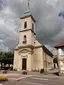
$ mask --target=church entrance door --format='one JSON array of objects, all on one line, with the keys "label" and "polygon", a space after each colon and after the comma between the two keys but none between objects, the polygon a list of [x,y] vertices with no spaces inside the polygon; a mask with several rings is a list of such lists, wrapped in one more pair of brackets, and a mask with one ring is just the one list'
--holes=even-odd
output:
[{"label": "church entrance door", "polygon": [[24,58],[22,60],[22,70],[26,70],[26,66],[27,60],[28,59]]}]

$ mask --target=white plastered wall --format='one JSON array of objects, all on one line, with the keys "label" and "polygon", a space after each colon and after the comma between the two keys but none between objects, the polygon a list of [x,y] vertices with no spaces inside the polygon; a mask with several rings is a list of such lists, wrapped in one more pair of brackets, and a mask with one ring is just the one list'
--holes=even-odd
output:
[{"label": "white plastered wall", "polygon": [[39,70],[43,68],[43,52],[42,48],[37,48],[33,51],[35,51],[34,54],[34,58],[33,56],[34,62],[34,69],[35,69]]},{"label": "white plastered wall", "polygon": [[[31,17],[28,17],[21,20],[21,29],[20,30],[22,31],[27,29],[31,29],[32,25],[32,21]],[[27,28],[24,28],[24,22],[27,22]]]},{"label": "white plastered wall", "polygon": [[[24,32],[20,32],[19,35],[19,44],[23,45],[23,39],[25,34],[27,37],[27,44],[30,45],[34,45],[35,36],[33,32],[30,30],[28,29],[32,29],[32,22],[34,25],[34,33],[35,31],[35,24],[31,17],[28,17],[21,20],[21,27],[22,28],[19,30]],[[24,22],[27,22],[27,28],[24,28]],[[25,31],[25,30],[29,30],[30,31]]]},{"label": "white plastered wall", "polygon": [[31,71],[32,69],[32,58],[31,60],[32,56],[32,55],[28,53],[21,53],[20,55],[19,53],[18,60],[18,71],[21,71],[22,69],[22,59],[25,58],[26,58],[27,62],[26,63],[26,70]]},{"label": "white plastered wall", "polygon": [[60,49],[56,49],[58,50],[58,55],[59,53],[58,58],[59,56],[59,61],[60,69],[61,73],[64,73],[64,51],[63,53],[64,49],[64,48],[58,48]]},{"label": "white plastered wall", "polygon": [[16,49],[14,52],[14,62],[13,69],[18,69],[18,51]]},{"label": "white plastered wall", "polygon": [[[21,33],[20,31],[20,38],[19,45],[23,45],[21,46],[26,45],[34,45],[34,36],[32,32],[30,31],[26,31]],[[24,36],[25,34],[26,36],[27,43],[25,44],[23,44]]]}]

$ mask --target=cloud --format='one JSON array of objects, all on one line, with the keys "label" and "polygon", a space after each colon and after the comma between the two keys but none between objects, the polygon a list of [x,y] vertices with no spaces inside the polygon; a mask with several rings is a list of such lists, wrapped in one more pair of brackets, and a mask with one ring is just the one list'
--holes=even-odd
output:
[{"label": "cloud", "polygon": [[1,44],[0,45],[0,49],[4,51],[5,48],[6,52],[8,50],[12,50],[18,42],[18,34],[17,29],[20,27],[16,25],[18,24],[15,24],[19,22],[17,16],[16,18],[16,14],[15,13],[11,11],[9,7],[7,7],[5,8],[2,10],[1,9],[0,18],[0,40]]},{"label": "cloud", "polygon": [[[64,0],[37,0],[33,1],[35,0],[30,0],[30,10],[31,10],[33,15],[36,20],[36,27],[37,39],[43,44],[50,46],[54,46],[58,43],[59,43],[64,40],[64,20],[63,18],[58,16],[59,13],[63,11],[64,13]],[[5,4],[4,6],[3,4],[3,9],[1,9],[0,16],[0,40],[2,40],[1,42],[6,48],[7,46],[9,50],[10,49],[12,50],[18,42],[18,31],[20,27],[20,18],[24,12],[24,11],[28,9],[28,8],[27,4],[28,6],[27,0],[3,0]]]},{"label": "cloud", "polygon": [[48,50],[52,52],[50,53],[53,53],[54,57],[58,54],[57,53],[56,49],[51,46],[53,45],[46,45],[44,46],[48,48],[46,49],[50,49]]},{"label": "cloud", "polygon": [[9,47],[7,47],[2,44],[0,44],[0,52],[6,52],[11,51],[7,48]]}]

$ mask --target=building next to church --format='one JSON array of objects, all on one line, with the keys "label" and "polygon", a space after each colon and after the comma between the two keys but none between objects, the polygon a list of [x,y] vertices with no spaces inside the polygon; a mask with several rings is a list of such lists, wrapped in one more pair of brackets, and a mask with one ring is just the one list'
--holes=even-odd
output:
[{"label": "building next to church", "polygon": [[55,46],[55,47],[57,51],[58,64],[60,73],[64,73],[64,42],[63,42],[59,44]]},{"label": "building next to church", "polygon": [[39,70],[44,68],[51,69],[53,66],[53,55],[44,45],[39,43],[36,39],[36,34],[35,29],[36,31],[35,26],[35,22],[36,22],[29,9],[28,11],[26,11],[20,19],[21,19],[21,27],[19,33],[19,43],[16,47],[14,51],[14,62],[13,69],[17,69],[18,71],[23,70],[29,70],[27,71],[36,70],[34,69]]}]

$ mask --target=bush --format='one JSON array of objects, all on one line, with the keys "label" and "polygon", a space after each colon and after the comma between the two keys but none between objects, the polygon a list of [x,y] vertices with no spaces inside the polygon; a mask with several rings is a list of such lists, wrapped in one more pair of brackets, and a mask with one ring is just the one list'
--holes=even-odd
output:
[{"label": "bush", "polygon": [[44,73],[44,71],[46,70],[42,69],[41,68],[40,73]]},{"label": "bush", "polygon": [[17,69],[13,69],[13,71],[17,71]]},{"label": "bush", "polygon": [[10,68],[8,67],[3,67],[4,70],[8,70]]},{"label": "bush", "polygon": [[47,75],[47,71],[45,69],[41,69],[40,72],[41,74],[46,75]]},{"label": "bush", "polygon": [[22,74],[27,75],[27,71],[23,71]]},{"label": "bush", "polygon": [[42,74],[47,75],[48,74],[47,71],[43,71],[45,72]]},{"label": "bush", "polygon": [[32,72],[39,72],[39,69],[33,69]]}]

